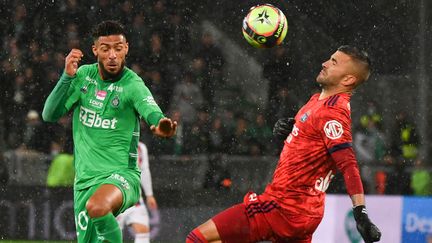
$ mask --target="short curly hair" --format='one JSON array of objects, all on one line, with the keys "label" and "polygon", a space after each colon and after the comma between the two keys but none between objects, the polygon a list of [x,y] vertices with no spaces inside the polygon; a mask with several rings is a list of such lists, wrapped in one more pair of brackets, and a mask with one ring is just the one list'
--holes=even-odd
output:
[{"label": "short curly hair", "polygon": [[116,35],[122,35],[126,38],[126,31],[123,25],[117,21],[113,20],[107,20],[100,23],[93,28],[92,33],[91,32],[94,41],[96,41],[99,37],[103,36]]}]

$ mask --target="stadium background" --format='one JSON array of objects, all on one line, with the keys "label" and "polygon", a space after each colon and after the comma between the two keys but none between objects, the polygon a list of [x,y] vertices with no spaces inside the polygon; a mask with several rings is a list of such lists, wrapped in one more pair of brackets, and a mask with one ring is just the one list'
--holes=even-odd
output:
[{"label": "stadium background", "polygon": [[[243,16],[250,7],[261,2],[257,1],[115,1],[103,0],[81,1],[0,1],[0,36],[2,45],[0,78],[1,86],[0,147],[3,155],[1,159],[0,239],[10,240],[15,239],[73,239],[73,217],[71,209],[71,188],[45,187],[50,164],[56,152],[70,152],[70,130],[68,118],[56,125],[49,124],[35,125],[30,122],[36,112],[40,113],[44,101],[62,70],[65,55],[71,47],[80,47],[85,53],[84,63],[94,62],[88,30],[102,19],[118,19],[130,29],[128,37],[131,48],[127,64],[141,75],[161,105],[170,115],[179,117],[183,125],[182,134],[171,140],[154,139],[144,131],[141,138],[149,146],[155,194],[159,202],[161,215],[158,233],[155,240],[163,242],[170,240],[181,242],[189,230],[219,210],[241,200],[243,194],[250,189],[261,191],[270,179],[277,157],[278,145],[267,132],[277,118],[289,115],[317,89],[314,80],[322,62],[341,44],[354,44],[366,49],[372,57],[374,70],[371,80],[358,90],[352,100],[353,132],[371,138],[364,122],[375,121],[384,145],[380,147],[384,154],[366,162],[360,161],[362,170],[370,176],[365,183],[371,194],[415,195],[411,186],[412,172],[420,168],[430,173],[431,112],[428,105],[431,100],[429,78],[431,71],[431,3],[427,1],[391,0],[353,2],[329,1],[266,1],[280,7],[289,21],[288,33],[282,47],[269,50],[254,49],[244,41],[240,29]],[[401,131],[407,124],[415,128],[415,140],[411,141],[419,151],[414,158],[401,153]],[[330,188],[331,193],[345,193],[338,176]],[[259,115],[264,119],[264,124],[257,122]],[[416,160],[421,159],[423,165],[417,167]],[[372,152],[378,149],[378,144],[373,144]],[[185,81],[189,76],[193,85]],[[219,129],[217,120],[223,123]],[[212,38],[214,45],[208,44]]]}]

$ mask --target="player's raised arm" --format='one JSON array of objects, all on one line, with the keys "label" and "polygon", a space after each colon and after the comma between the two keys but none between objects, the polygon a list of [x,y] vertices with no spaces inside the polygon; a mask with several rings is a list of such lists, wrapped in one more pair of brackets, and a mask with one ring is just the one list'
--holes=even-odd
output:
[{"label": "player's raised arm", "polygon": [[69,92],[72,80],[75,78],[78,68],[78,64],[81,60],[83,53],[78,49],[72,49],[65,59],[65,69],[60,79],[48,97],[45,103],[42,115],[44,121],[53,122],[57,121],[61,117],[68,111],[70,107],[66,107],[66,103],[71,93]]},{"label": "player's raised arm", "polygon": [[72,49],[65,59],[65,73],[70,76],[75,76],[76,73],[78,68],[78,64],[83,56],[83,55],[82,51],[78,49]]}]

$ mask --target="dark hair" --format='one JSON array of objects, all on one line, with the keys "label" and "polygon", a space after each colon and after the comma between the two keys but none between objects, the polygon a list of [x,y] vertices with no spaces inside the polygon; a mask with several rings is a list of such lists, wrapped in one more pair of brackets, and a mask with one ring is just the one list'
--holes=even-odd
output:
[{"label": "dark hair", "polygon": [[340,51],[348,55],[352,58],[358,61],[363,62],[369,66],[371,66],[371,61],[369,57],[368,53],[355,47],[348,45],[343,45],[338,48],[338,51]]},{"label": "dark hair", "polygon": [[371,61],[367,52],[363,51],[356,47],[348,45],[341,45],[337,50],[344,53],[349,56],[356,62],[360,64],[361,68],[361,69],[360,73],[358,77],[360,82],[357,85],[367,80],[370,74],[371,65]]},{"label": "dark hair", "polygon": [[102,36],[117,35],[122,35],[126,37],[126,33],[125,29],[123,25],[117,21],[113,20],[107,20],[100,23],[93,28],[92,33],[93,40],[97,40],[98,38]]}]

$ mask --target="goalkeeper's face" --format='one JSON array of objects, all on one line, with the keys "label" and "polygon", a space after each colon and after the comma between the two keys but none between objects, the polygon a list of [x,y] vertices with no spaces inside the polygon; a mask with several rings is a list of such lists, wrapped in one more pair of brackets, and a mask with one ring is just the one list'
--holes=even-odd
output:
[{"label": "goalkeeper's face", "polygon": [[92,50],[98,61],[100,71],[103,79],[109,79],[115,77],[123,70],[125,63],[126,56],[128,52],[128,44],[124,35],[110,35],[108,36],[102,36],[97,39],[92,47]]}]

